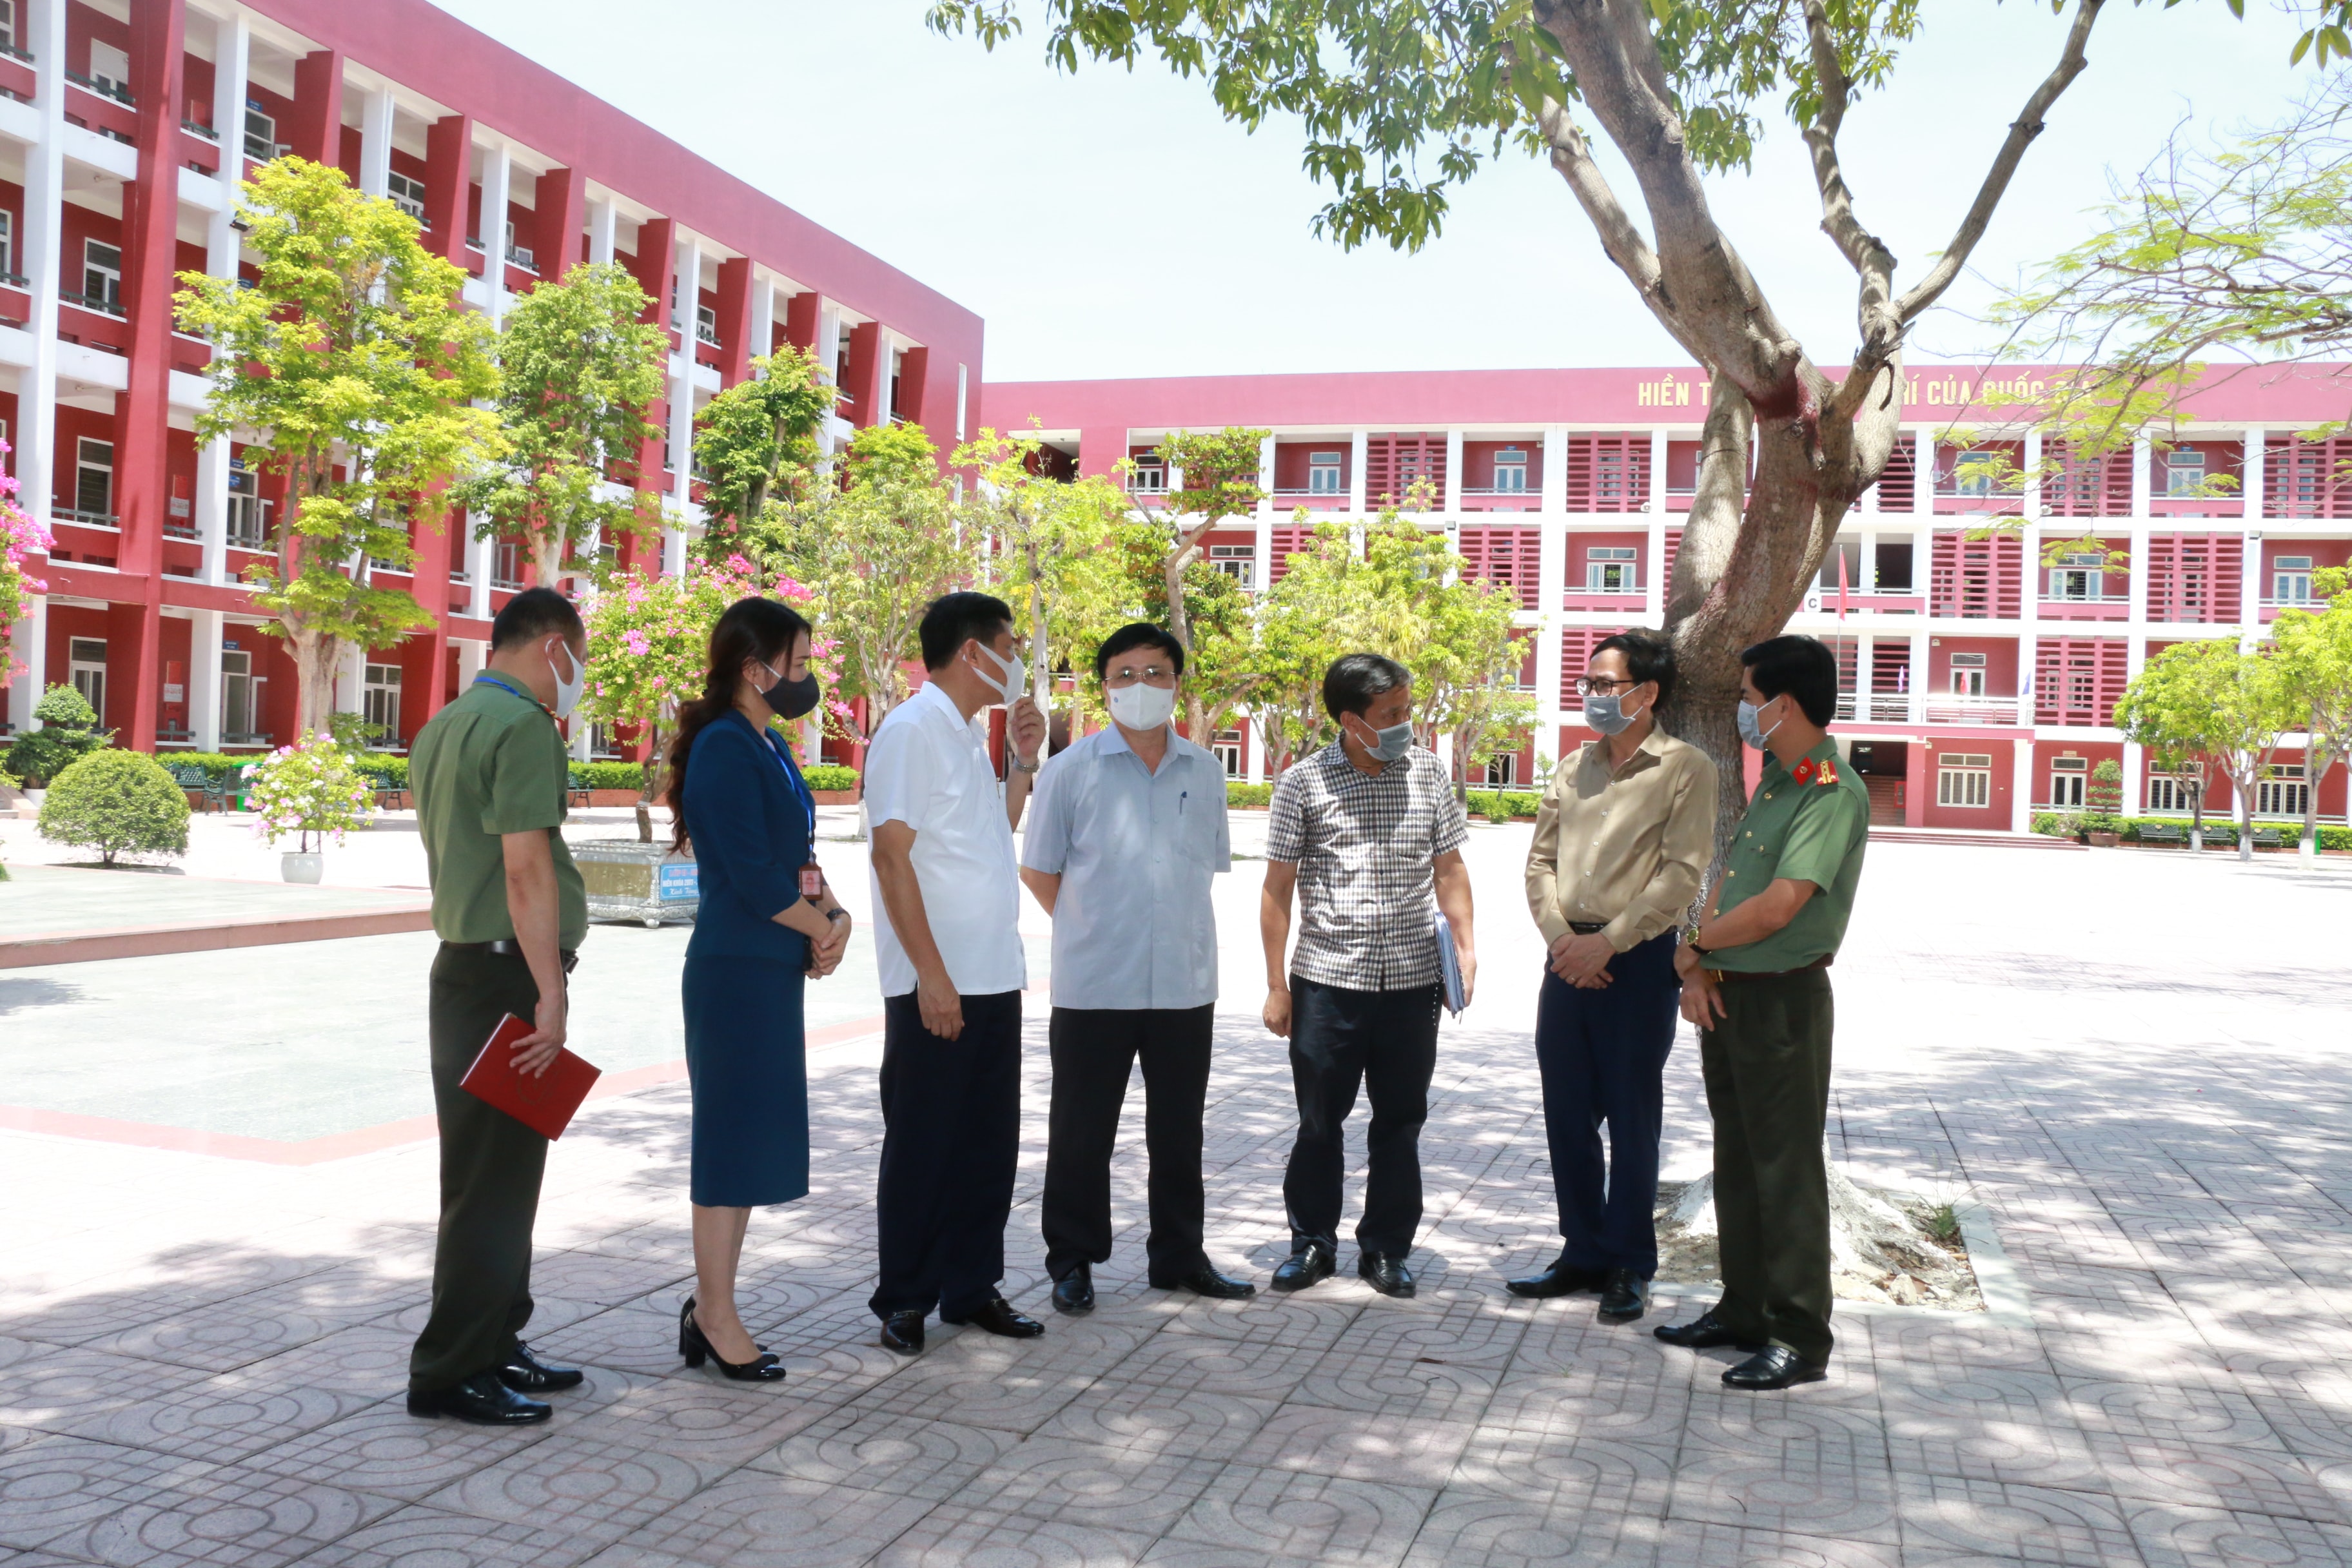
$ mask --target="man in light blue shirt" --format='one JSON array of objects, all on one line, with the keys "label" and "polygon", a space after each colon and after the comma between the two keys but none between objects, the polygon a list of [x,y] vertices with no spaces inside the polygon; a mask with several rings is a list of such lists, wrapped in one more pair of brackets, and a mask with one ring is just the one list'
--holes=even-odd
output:
[{"label": "man in light blue shirt", "polygon": [[1025,837],[1020,876],[1054,921],[1050,1047],[1053,1084],[1042,1220],[1056,1309],[1084,1313],[1095,1305],[1090,1268],[1111,1257],[1109,1165],[1129,1074],[1139,1057],[1146,1088],[1150,1229],[1147,1245],[1150,1284],[1225,1300],[1253,1295],[1255,1287],[1215,1271],[1203,1250],[1202,1126],[1218,977],[1211,879],[1231,868],[1224,767],[1212,752],[1177,735],[1171,722],[1185,658],[1182,645],[1162,627],[1136,622],[1105,638],[1094,660],[1113,724],[1054,755],[1042,769]]}]

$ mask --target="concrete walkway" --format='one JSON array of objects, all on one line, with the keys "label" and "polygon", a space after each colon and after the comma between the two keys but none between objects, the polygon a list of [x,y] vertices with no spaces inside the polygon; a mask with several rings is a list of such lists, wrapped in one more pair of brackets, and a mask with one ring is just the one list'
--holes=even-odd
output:
[{"label": "concrete walkway", "polygon": [[[1428,1206],[1418,1300],[1391,1302],[1344,1279],[1295,1298],[1213,1306],[1143,1287],[1139,1095],[1115,1174],[1122,1232],[1099,1311],[1021,1345],[936,1328],[929,1354],[902,1363],[872,1346],[870,1195],[878,1131],[870,1038],[812,1057],[815,1185],[807,1201],[756,1215],[744,1263],[748,1318],[793,1370],[780,1388],[745,1389],[678,1367],[674,1319],[691,1270],[685,1227],[686,1094],[677,1083],[594,1104],[554,1152],[541,1227],[534,1343],[592,1368],[549,1427],[510,1435],[410,1420],[397,1400],[430,1261],[435,1146],[427,1142],[300,1168],[0,1132],[0,1568],[66,1563],[384,1565],[973,1564],[2053,1564],[2352,1563],[2352,1079],[2343,1046],[2352,878],[2126,851],[2069,855],[1874,845],[1857,929],[1836,969],[1842,1019],[1833,1150],[1859,1175],[1949,1184],[1982,1199],[2032,1297],[2029,1326],[1905,1310],[1843,1313],[1832,1381],[1777,1396],[1732,1396],[1716,1379],[1725,1356],[1671,1352],[1645,1331],[1693,1310],[1703,1291],[1629,1329],[1596,1324],[1590,1300],[1516,1303],[1497,1285],[1554,1247],[1537,1088],[1527,1042],[1536,959],[1514,887],[1526,829],[1479,829],[1471,852],[1487,931],[1481,1001],[1447,1032],[1424,1152]],[[1228,988],[1210,1121],[1210,1249],[1262,1280],[1280,1252],[1279,1170],[1293,1121],[1284,1050],[1254,1024],[1248,868],[1223,893]],[[1036,1008],[1008,1295],[1043,1312],[1035,1214],[1046,1085]],[[1669,1065],[1669,1173],[1703,1170],[1708,1133],[1687,1038]],[[37,1010],[44,1046],[69,1054],[83,1033],[71,998]],[[259,996],[275,973],[261,951],[224,956]],[[22,1033],[28,1005],[0,974],[0,1031]],[[357,1016],[391,1051],[398,1021]]]}]

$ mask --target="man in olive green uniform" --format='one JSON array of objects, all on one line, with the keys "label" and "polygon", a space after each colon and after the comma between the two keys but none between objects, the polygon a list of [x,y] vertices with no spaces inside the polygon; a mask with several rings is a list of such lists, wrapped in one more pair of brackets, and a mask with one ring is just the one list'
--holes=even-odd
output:
[{"label": "man in olive green uniform", "polygon": [[1753,1352],[1722,1376],[1735,1389],[1778,1389],[1822,1377],[1832,1348],[1829,1216],[1823,1143],[1834,1016],[1829,967],[1845,931],[1863,863],[1870,812],[1861,779],[1841,764],[1825,728],[1835,713],[1838,672],[1833,654],[1815,638],[1784,635],[1744,650],[1739,728],[1744,742],[1768,753],[1759,784],[1727,855],[1706,914],[1679,952],[1684,1016],[1699,1028],[1703,1076],[1714,1127],[1714,1194],[1719,1228],[1723,1297],[1693,1322],[1655,1330],[1658,1338],[1692,1349],[1733,1344]]},{"label": "man in olive green uniform", "polygon": [[518,1069],[543,1073],[566,1037],[565,977],[587,929],[584,887],[559,831],[566,814],[568,760],[556,718],[568,715],[583,684],[585,633],[574,606],[552,589],[534,588],[517,595],[494,620],[489,662],[474,684],[423,727],[412,747],[410,776],[429,868],[435,928],[442,942],[430,975],[430,1059],[440,1139],[441,1207],[430,1316],[412,1352],[408,1408],[413,1415],[449,1415],[483,1425],[520,1425],[549,1419],[550,1405],[524,1395],[577,1386],[581,1373],[540,1363],[518,1336],[533,1310],[529,1287],[532,1229],[548,1146],[545,1137],[459,1087],[499,1021],[511,1012],[534,1026],[512,1049]]}]

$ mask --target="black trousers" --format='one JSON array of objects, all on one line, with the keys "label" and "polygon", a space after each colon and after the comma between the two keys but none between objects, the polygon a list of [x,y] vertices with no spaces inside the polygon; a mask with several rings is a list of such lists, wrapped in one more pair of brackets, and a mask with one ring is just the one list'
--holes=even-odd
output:
[{"label": "black trousers", "polygon": [[958,1039],[942,1039],[924,1027],[915,993],[886,998],[885,1046],[878,1083],[886,1130],[877,1180],[878,1284],[868,1303],[877,1317],[938,1309],[944,1318],[964,1318],[998,1296],[1003,1273],[1003,1241],[1014,1183],[1020,1127],[1021,993],[961,996],[963,1026]]},{"label": "black trousers", "polygon": [[1826,1362],[1832,1349],[1831,1256],[1823,1141],[1832,1055],[1834,1000],[1825,969],[1728,980],[1720,987],[1727,1016],[1700,1037],[1703,1074],[1714,1130],[1714,1171],[1724,1292],[1715,1310],[1719,1321],[1742,1339],[1781,1344],[1810,1362]]},{"label": "black trousers", "polygon": [[1149,1164],[1149,1279],[1165,1285],[1205,1265],[1202,1158],[1204,1103],[1211,1062],[1213,1004],[1191,1009],[1052,1009],[1049,1029],[1053,1078],[1042,1221],[1048,1272],[1059,1280],[1081,1265],[1108,1262],[1113,1249],[1109,1165],[1131,1068],[1140,1059],[1146,1095],[1145,1141]]},{"label": "black trousers", "polygon": [[[1535,1039],[1563,1248],[1559,1262],[1577,1269],[1628,1268],[1648,1280],[1658,1268],[1654,1219],[1663,1114],[1663,1073],[1673,1044],[1681,986],[1673,966],[1677,937],[1670,931],[1618,954],[1608,965],[1612,984],[1593,989],[1577,989],[1546,970],[1540,989]],[[1601,1133],[1608,1129],[1606,1160]]]},{"label": "black trousers", "polygon": [[505,1014],[532,1019],[540,993],[523,957],[444,947],[431,967],[428,1008],[430,1062],[438,1127],[441,1201],[429,1319],[412,1349],[409,1387],[417,1393],[436,1392],[504,1363],[534,1309],[529,1285],[533,1228],[548,1146],[542,1135],[463,1089],[460,1081]]},{"label": "black trousers", "polygon": [[1284,1192],[1295,1253],[1313,1243],[1334,1248],[1342,1206],[1345,1126],[1361,1084],[1370,1100],[1366,1198],[1355,1237],[1362,1251],[1400,1258],[1410,1252],[1423,1210],[1417,1139],[1427,1116],[1427,1095],[1434,1069],[1440,989],[1436,984],[1387,991],[1352,990],[1291,976],[1293,1012],[1289,1050],[1300,1123],[1286,1174]]}]

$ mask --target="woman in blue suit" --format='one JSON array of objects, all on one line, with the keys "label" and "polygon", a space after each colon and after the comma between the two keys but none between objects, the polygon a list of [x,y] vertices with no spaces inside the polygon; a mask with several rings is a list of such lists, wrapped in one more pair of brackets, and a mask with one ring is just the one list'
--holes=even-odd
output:
[{"label": "woman in blue suit", "polygon": [[678,1349],[690,1368],[713,1360],[730,1379],[782,1380],[786,1370],[750,1337],[735,1307],[735,1278],[751,1207],[796,1200],[808,1193],[809,1151],[803,1003],[804,979],[830,974],[841,961],[852,925],[814,862],[813,796],[771,719],[800,720],[816,706],[818,685],[807,668],[812,627],[799,614],[777,601],[752,596],[730,606],[712,629],[704,694],[681,710],[667,789],[680,848],[691,842],[698,868],[700,906],[684,964],[682,989],[692,1109],[690,1199],[698,1291],[681,1308]]}]

